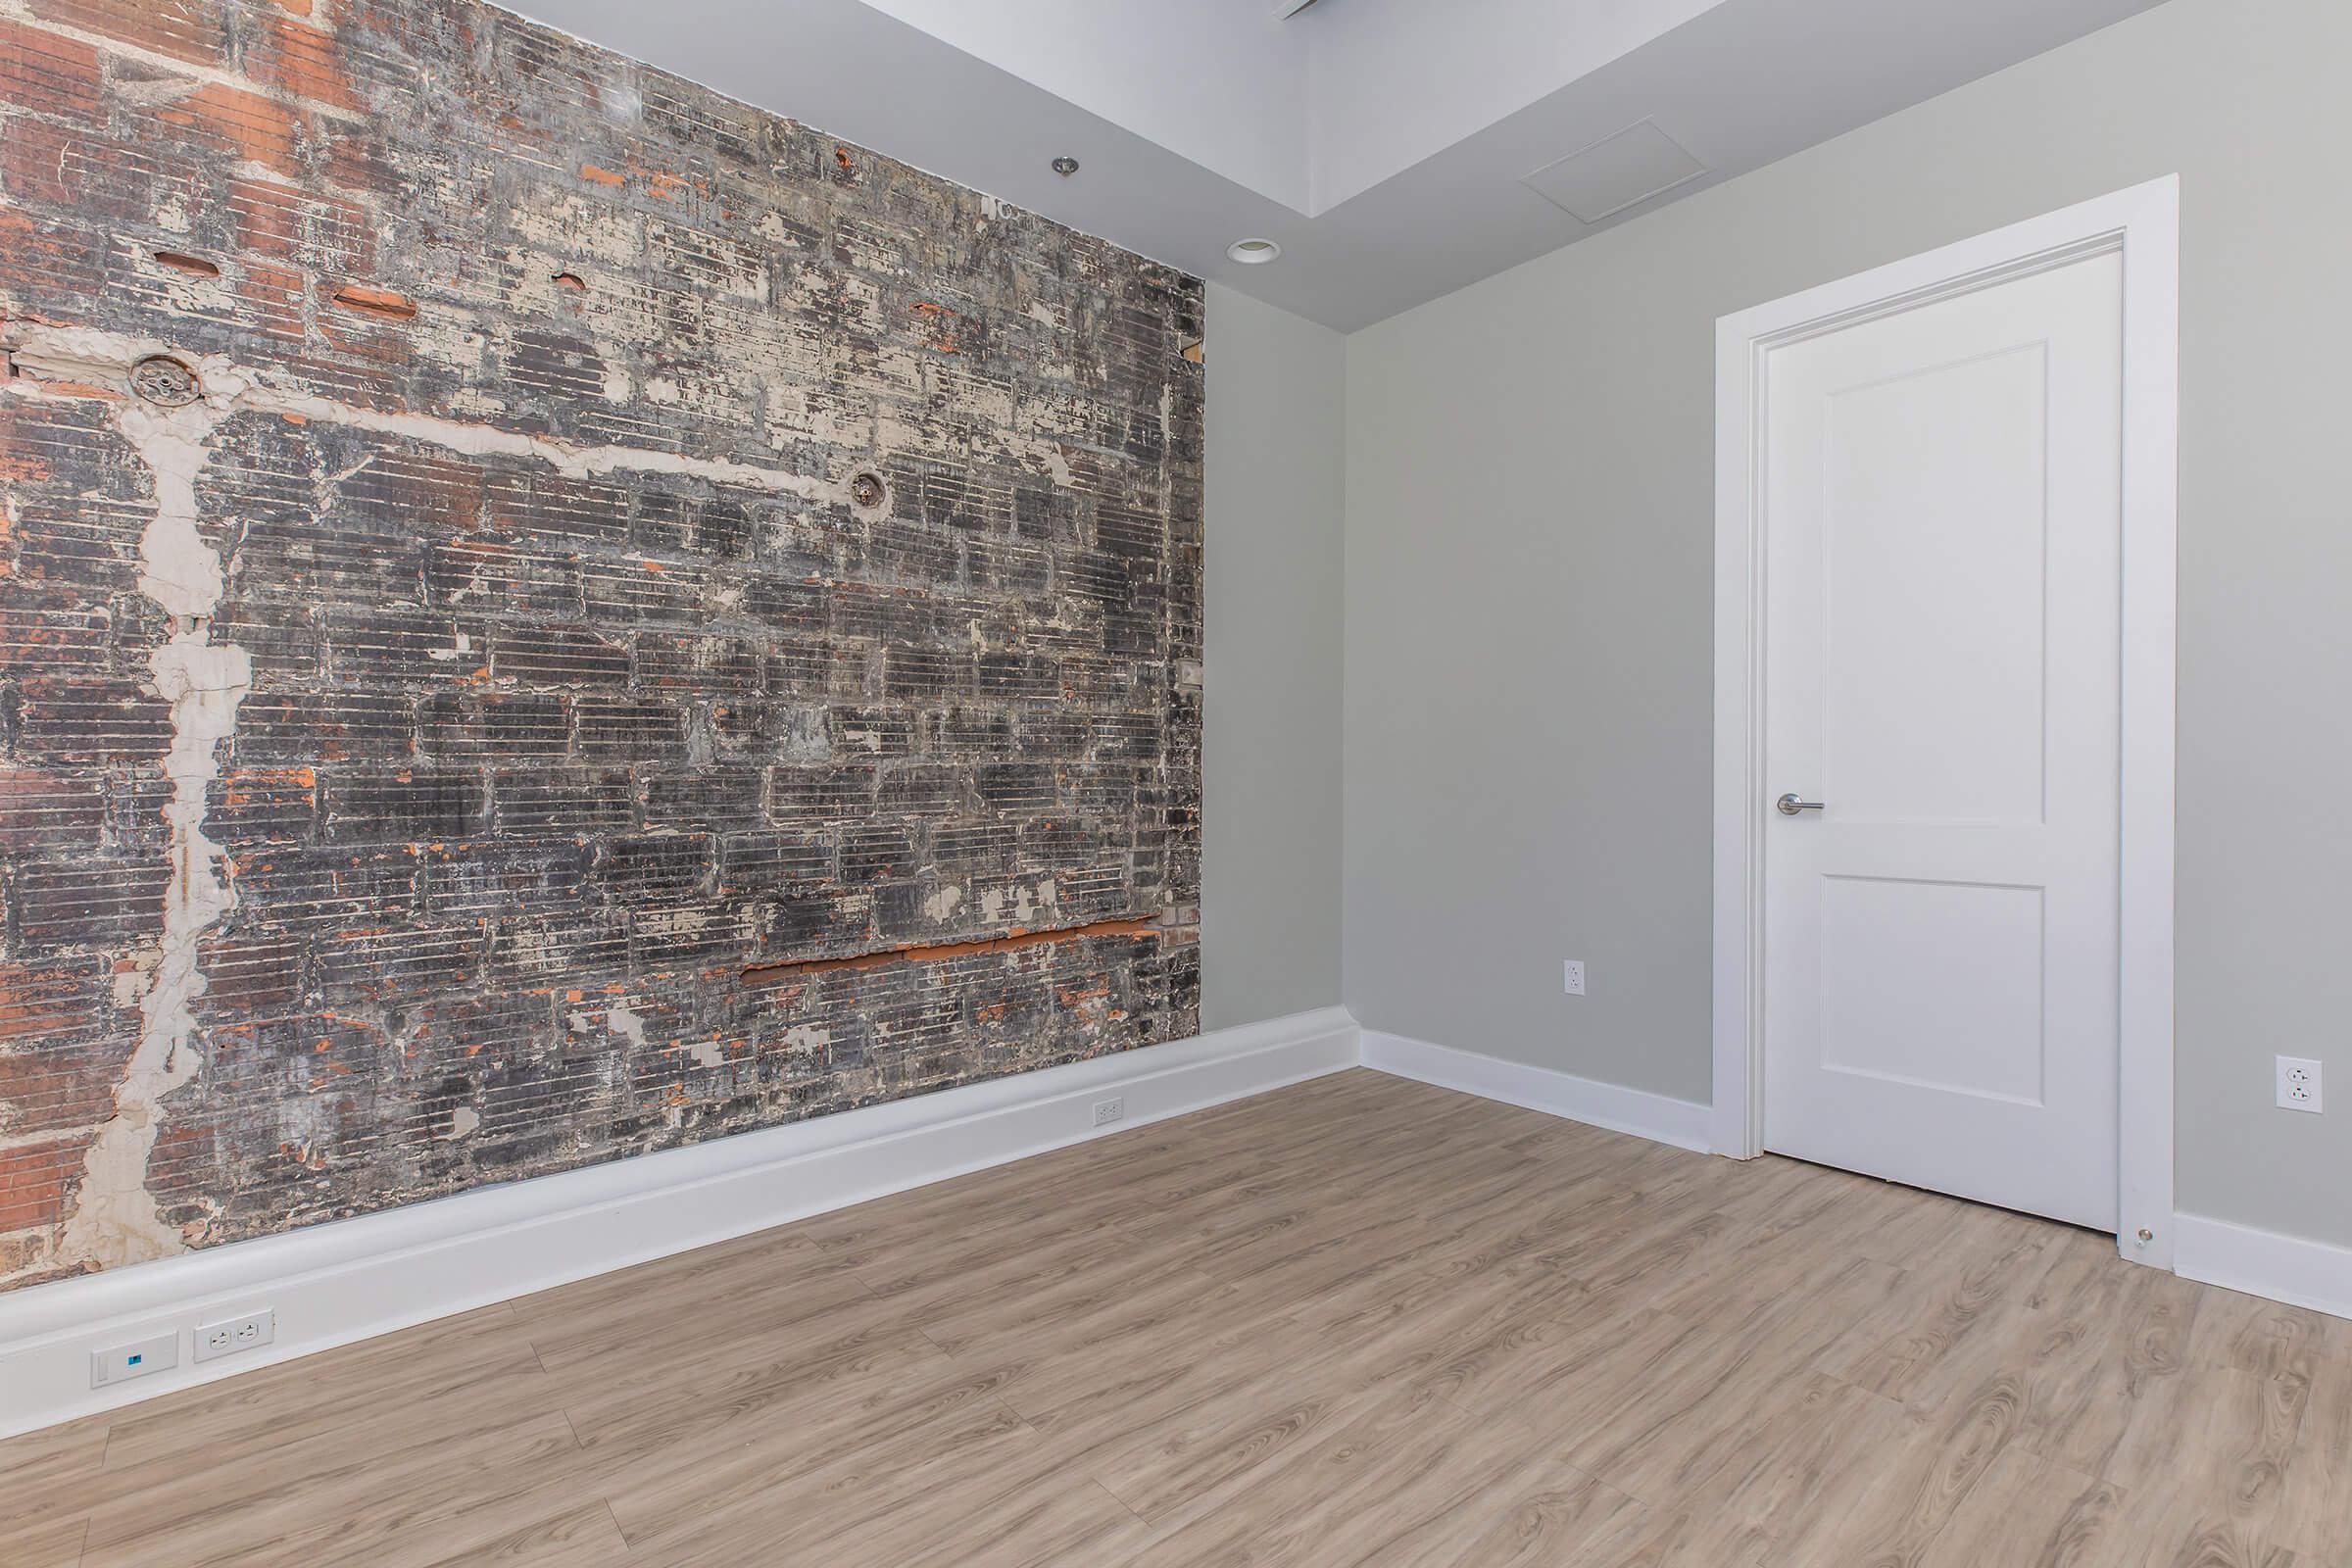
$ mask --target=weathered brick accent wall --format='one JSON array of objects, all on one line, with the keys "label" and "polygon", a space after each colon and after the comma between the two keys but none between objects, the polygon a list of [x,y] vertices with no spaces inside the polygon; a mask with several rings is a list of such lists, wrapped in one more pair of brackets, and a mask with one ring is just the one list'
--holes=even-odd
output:
[{"label": "weathered brick accent wall", "polygon": [[85,1271],[1190,1034],[1196,1030],[1201,515],[1198,280],[479,4],[419,0],[0,0],[0,1284]]}]

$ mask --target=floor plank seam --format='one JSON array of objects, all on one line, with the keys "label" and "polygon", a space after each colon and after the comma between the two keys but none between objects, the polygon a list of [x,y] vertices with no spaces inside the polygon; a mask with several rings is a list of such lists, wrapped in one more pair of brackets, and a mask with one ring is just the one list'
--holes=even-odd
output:
[{"label": "floor plank seam", "polygon": [[615,1535],[620,1541],[625,1550],[634,1556],[637,1549],[637,1544],[632,1542],[621,1525],[617,1515],[609,1497],[599,1494],[597,1500],[604,1510]]}]

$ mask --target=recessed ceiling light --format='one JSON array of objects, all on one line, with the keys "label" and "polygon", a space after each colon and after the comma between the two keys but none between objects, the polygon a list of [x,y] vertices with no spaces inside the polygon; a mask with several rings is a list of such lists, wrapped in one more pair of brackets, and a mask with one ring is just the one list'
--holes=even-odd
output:
[{"label": "recessed ceiling light", "polygon": [[1228,247],[1228,255],[1231,260],[1246,265],[1262,265],[1277,260],[1282,252],[1279,245],[1272,240],[1254,237],[1238,240]]},{"label": "recessed ceiling light", "polygon": [[1079,161],[1073,157],[1064,156],[1054,159],[1051,166],[1054,172],[1066,178],[1076,173],[1080,167]]}]

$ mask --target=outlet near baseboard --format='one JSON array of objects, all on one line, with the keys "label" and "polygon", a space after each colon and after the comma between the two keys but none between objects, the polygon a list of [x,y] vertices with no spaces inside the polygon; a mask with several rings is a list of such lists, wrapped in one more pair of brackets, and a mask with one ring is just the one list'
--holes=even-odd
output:
[{"label": "outlet near baseboard", "polygon": [[244,1316],[199,1326],[194,1333],[194,1361],[201,1362],[257,1348],[272,1343],[274,1336],[273,1309],[263,1309]]}]

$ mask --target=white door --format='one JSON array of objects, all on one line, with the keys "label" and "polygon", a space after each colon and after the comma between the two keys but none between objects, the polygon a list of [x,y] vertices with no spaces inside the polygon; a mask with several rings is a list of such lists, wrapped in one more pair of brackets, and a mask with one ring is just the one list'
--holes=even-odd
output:
[{"label": "white door", "polygon": [[2112,1231],[2117,1223],[2122,257],[2110,252],[1772,349],[1764,365],[1764,784],[1821,808],[1764,812],[1764,1145],[1796,1156]]}]

